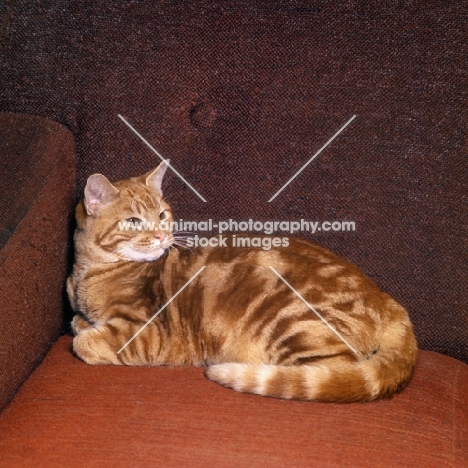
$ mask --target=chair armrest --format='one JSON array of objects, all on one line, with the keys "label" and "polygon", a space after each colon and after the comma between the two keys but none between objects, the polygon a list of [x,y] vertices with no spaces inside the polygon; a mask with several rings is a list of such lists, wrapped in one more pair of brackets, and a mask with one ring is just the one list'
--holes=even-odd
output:
[{"label": "chair armrest", "polygon": [[72,216],[75,191],[75,154],[73,134],[61,125],[43,118],[28,115],[0,113],[0,375],[0,410],[7,404],[19,387],[41,360],[63,329],[64,317],[64,283],[69,264]]}]

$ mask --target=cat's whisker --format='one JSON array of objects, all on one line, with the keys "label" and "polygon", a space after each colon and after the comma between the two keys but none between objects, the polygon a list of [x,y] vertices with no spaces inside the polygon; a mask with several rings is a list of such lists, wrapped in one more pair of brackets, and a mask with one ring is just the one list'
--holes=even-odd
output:
[{"label": "cat's whisker", "polygon": [[191,253],[192,251],[190,248],[182,246],[174,246],[176,245],[172,246],[171,245],[172,249],[180,249],[189,250]]},{"label": "cat's whisker", "polygon": [[172,239],[174,240],[187,241],[188,241],[189,237],[173,237]]},{"label": "cat's whisker", "polygon": [[173,242],[172,245],[174,245],[182,247],[188,247],[188,243]]},{"label": "cat's whisker", "polygon": [[192,253],[192,251],[186,244],[182,244],[174,242],[171,246],[172,248],[176,248],[173,246],[176,246],[186,249],[190,250]]},{"label": "cat's whisker", "polygon": [[171,244],[176,245],[183,247],[187,247],[189,245],[186,243],[178,242],[174,242]]},{"label": "cat's whisker", "polygon": [[171,232],[174,234],[180,234],[178,233],[185,234],[193,234],[193,231],[186,231],[180,230],[176,230]]}]

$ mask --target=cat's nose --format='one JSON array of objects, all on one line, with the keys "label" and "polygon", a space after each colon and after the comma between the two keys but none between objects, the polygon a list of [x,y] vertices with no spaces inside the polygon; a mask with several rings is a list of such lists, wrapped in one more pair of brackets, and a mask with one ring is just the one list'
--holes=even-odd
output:
[{"label": "cat's nose", "polygon": [[159,243],[162,244],[165,238],[165,234],[161,232],[155,232],[154,234],[154,238],[157,240],[159,240]]}]

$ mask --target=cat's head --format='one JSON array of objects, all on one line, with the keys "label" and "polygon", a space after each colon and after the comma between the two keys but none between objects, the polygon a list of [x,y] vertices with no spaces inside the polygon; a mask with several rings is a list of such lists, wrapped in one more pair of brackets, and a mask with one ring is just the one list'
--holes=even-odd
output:
[{"label": "cat's head", "polygon": [[130,261],[155,261],[175,242],[170,226],[173,219],[169,205],[163,200],[161,186],[163,177],[168,165],[165,160],[155,169],[142,176],[112,183],[102,174],[93,174],[88,178],[83,198],[77,206],[76,215],[78,224],[75,239],[75,245],[78,256],[83,255],[89,259],[103,262]]}]

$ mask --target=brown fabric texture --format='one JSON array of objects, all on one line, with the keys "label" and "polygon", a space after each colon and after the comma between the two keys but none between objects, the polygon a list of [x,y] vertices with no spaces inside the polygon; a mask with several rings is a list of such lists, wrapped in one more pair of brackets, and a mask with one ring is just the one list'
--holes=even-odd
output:
[{"label": "brown fabric texture", "polygon": [[1,162],[0,181],[1,205],[0,232],[9,234],[0,251],[0,410],[7,404],[23,381],[38,364],[63,329],[64,319],[64,289],[70,245],[70,216],[74,199],[75,177],[74,143],[72,134],[63,126],[41,118],[23,115],[0,114],[0,142]]},{"label": "brown fabric texture", "polygon": [[233,392],[205,379],[201,368],[87,366],[70,353],[71,337],[65,336],[60,339],[0,417],[0,466],[9,468],[26,466],[49,467],[157,466],[282,467],[393,467],[458,468],[468,465],[468,366],[454,359],[431,352],[422,351],[412,384],[392,400],[373,403],[344,405],[286,401]]},{"label": "brown fabric texture", "polygon": [[[383,288],[409,309],[421,347],[445,353],[468,362],[467,260],[467,146],[465,125],[467,120],[467,1],[379,2],[346,1],[342,2],[293,0],[281,2],[250,1],[216,2],[209,0],[181,2],[118,1],[110,3],[53,1],[49,2],[6,2],[0,7],[4,18],[2,29],[1,110],[43,115],[68,126],[75,134],[78,151],[78,194],[91,172],[102,172],[113,180],[144,173],[160,161],[117,117],[121,113],[208,200],[204,204],[174,173],[164,187],[177,217],[193,220],[227,219],[339,221],[354,220],[356,232],[299,233],[356,263]],[[268,201],[354,114],[357,118],[273,200]]]}]

